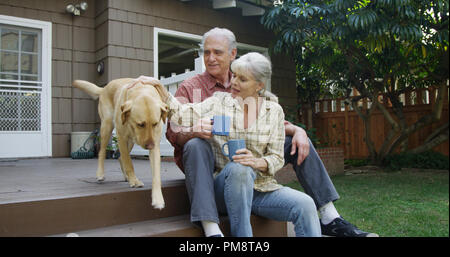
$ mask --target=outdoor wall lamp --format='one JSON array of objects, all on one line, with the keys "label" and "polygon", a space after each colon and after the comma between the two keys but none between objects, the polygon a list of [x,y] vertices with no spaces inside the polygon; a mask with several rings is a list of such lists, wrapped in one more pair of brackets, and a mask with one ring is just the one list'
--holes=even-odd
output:
[{"label": "outdoor wall lamp", "polygon": [[97,71],[99,75],[100,73],[100,75],[104,73],[104,63],[105,62],[101,61],[97,64]]},{"label": "outdoor wall lamp", "polygon": [[73,5],[74,4],[70,4],[66,6],[66,12],[70,13],[76,16],[79,16],[81,13],[81,11],[86,11],[88,7],[88,4],[85,2],[81,2],[81,3]]}]

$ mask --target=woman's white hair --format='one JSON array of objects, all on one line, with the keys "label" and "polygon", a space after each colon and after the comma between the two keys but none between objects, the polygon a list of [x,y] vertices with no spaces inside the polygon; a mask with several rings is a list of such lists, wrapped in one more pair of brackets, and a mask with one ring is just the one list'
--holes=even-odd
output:
[{"label": "woman's white hair", "polygon": [[206,40],[209,36],[222,36],[228,39],[228,49],[230,53],[231,53],[233,49],[237,48],[237,44],[235,36],[233,32],[225,28],[221,28],[215,27],[207,32],[203,35],[202,40],[200,44],[200,52],[203,53],[204,49],[204,44]]},{"label": "woman's white hair", "polygon": [[250,52],[243,55],[231,63],[231,70],[235,72],[239,71],[251,74],[255,80],[263,83],[265,88],[267,88],[271,78],[272,71],[272,67],[271,63],[268,58],[261,54],[256,52]]}]

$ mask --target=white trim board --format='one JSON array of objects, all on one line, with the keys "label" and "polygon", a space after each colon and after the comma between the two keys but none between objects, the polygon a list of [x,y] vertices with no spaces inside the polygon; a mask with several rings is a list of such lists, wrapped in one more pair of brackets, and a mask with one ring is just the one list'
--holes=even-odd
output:
[{"label": "white trim board", "polygon": [[[41,61],[42,65],[41,69],[42,83],[42,95],[46,103],[46,108],[42,108],[42,116],[46,118],[46,123],[42,122],[41,126],[42,132],[46,137],[46,144],[45,149],[39,157],[43,156],[52,156],[52,114],[51,110],[52,106],[52,95],[51,97],[52,77],[52,22],[30,19],[4,15],[0,15],[0,23],[2,24],[20,27],[38,29],[42,31],[42,46]],[[38,157],[38,156],[17,156],[18,157]]]}]

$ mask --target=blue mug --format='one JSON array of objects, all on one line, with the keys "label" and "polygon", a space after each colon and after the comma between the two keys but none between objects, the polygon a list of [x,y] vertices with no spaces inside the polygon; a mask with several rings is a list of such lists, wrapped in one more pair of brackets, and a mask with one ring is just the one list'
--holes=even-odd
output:
[{"label": "blue mug", "polygon": [[230,131],[230,118],[229,116],[215,115],[214,117],[213,115],[213,119],[211,119],[213,124],[212,133],[213,135],[228,136]]},{"label": "blue mug", "polygon": [[[246,146],[245,139],[232,139],[222,145],[222,153],[229,158],[230,161],[233,161],[232,157],[235,155],[237,150],[246,148]],[[224,151],[225,146],[228,146],[228,154]]]}]

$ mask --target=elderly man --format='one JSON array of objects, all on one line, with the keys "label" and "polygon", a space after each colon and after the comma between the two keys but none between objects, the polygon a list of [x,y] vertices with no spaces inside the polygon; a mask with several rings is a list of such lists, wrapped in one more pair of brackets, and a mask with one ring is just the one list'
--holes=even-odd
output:
[{"label": "elderly man", "polygon": [[[213,152],[209,143],[205,140],[212,137],[212,125],[210,120],[202,120],[192,128],[182,128],[169,124],[166,135],[168,139],[175,148],[174,154],[176,163],[186,176],[186,185],[191,204],[191,221],[195,224],[201,224],[206,236],[223,236],[219,226],[219,218],[216,205],[214,191],[214,180],[213,175],[215,166]],[[285,131],[286,137],[284,151],[285,164],[292,163],[299,181],[307,194],[312,197],[320,213],[322,234],[332,236],[377,236],[375,234],[362,231],[342,218],[334,207],[333,201],[337,200],[339,196],[334,187],[322,162],[303,129],[285,121]],[[230,85],[231,77],[230,64],[237,56],[237,44],[234,34],[228,29],[214,28],[204,34],[200,46],[206,68],[205,72],[182,82],[175,95],[181,103],[196,102],[202,101],[218,91],[230,92]]]}]

